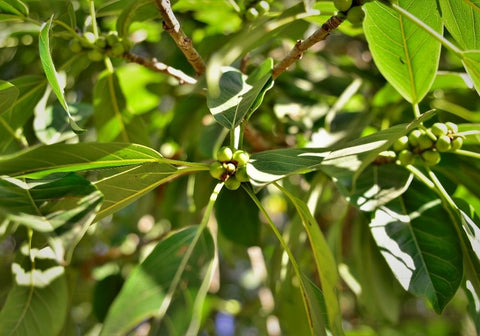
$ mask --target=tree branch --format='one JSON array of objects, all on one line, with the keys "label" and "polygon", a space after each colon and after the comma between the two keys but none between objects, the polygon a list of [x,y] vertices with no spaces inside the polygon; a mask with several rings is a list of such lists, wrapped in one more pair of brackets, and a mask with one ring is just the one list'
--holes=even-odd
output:
[{"label": "tree branch", "polygon": [[162,16],[164,29],[168,32],[194,69],[197,76],[202,74],[207,70],[204,62],[200,55],[194,47],[192,41],[183,31],[171,8],[170,1],[168,0],[155,0],[155,3]]},{"label": "tree branch", "polygon": [[298,40],[295,45],[285,57],[285,58],[278,63],[273,69],[272,77],[275,79],[282,73],[287,70],[289,66],[290,66],[301,58],[304,52],[318,42],[326,39],[326,37],[342,23],[345,19],[338,16],[331,16],[322,26],[306,39],[304,41]]},{"label": "tree branch", "polygon": [[175,78],[179,81],[180,84],[196,84],[197,80],[194,78],[189,76],[181,71],[156,60],[155,58],[150,60],[151,59],[146,59],[134,54],[127,52],[122,57],[127,60],[131,62],[139,64],[157,72],[163,73]]}]

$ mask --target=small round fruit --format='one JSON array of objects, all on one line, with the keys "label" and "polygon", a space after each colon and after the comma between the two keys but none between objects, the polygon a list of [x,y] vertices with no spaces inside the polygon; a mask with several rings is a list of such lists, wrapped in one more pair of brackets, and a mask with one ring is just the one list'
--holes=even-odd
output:
[{"label": "small round fruit", "polygon": [[232,157],[232,161],[237,163],[237,167],[241,167],[246,165],[248,163],[249,159],[249,154],[246,152],[242,150],[239,150],[235,151]]},{"label": "small round fruit", "polygon": [[84,46],[88,46],[91,47],[95,43],[96,39],[95,35],[91,32],[86,32],[83,34],[84,42]]},{"label": "small round fruit", "polygon": [[262,15],[266,13],[270,10],[270,6],[268,2],[266,1],[260,1],[255,5],[255,9],[258,11],[259,15]]},{"label": "small round fruit", "polygon": [[116,31],[111,31],[107,34],[106,39],[106,41],[108,45],[112,47],[114,45],[120,41],[118,34]]},{"label": "small round fruit", "polygon": [[446,135],[448,131],[448,128],[446,124],[444,123],[436,122],[438,123],[434,123],[431,127],[431,130],[434,135],[438,137],[441,137],[442,135]]},{"label": "small round fruit", "polygon": [[81,52],[83,48],[81,42],[77,39],[72,39],[69,43],[70,50],[75,53],[77,53]]},{"label": "small round fruit", "polygon": [[93,49],[94,50],[90,50],[87,55],[88,55],[88,57],[91,61],[95,62],[103,60],[104,56],[100,51]]},{"label": "small round fruit", "polygon": [[361,25],[365,16],[365,14],[361,6],[354,6],[356,7],[352,7],[348,10],[346,19],[352,23],[354,25]]},{"label": "small round fruit", "polygon": [[461,148],[463,144],[463,140],[464,141],[462,137],[455,137],[451,142],[451,150],[453,151],[457,150]]},{"label": "small round fruit", "polygon": [[100,49],[104,49],[107,45],[107,44],[106,40],[104,36],[102,36],[97,39],[96,39],[94,43],[95,47],[96,47]]},{"label": "small round fruit", "polygon": [[236,170],[236,167],[234,163],[229,162],[225,162],[224,161],[223,166],[226,172],[230,175],[234,174]]},{"label": "small round fruit", "polygon": [[235,177],[241,182],[248,182],[249,180],[248,174],[247,173],[246,166],[242,166],[242,167],[237,168],[237,170],[235,173]]},{"label": "small round fruit", "polygon": [[441,152],[446,152],[450,150],[451,150],[452,146],[451,145],[451,139],[446,135],[441,135],[436,142],[435,146],[438,151]]},{"label": "small round fruit", "polygon": [[234,176],[230,176],[225,182],[225,187],[230,190],[235,190],[239,188],[241,184],[241,182]]},{"label": "small round fruit", "polygon": [[426,164],[431,166],[435,165],[439,163],[441,159],[440,153],[436,150],[435,149],[431,149],[431,150],[424,151],[421,155],[421,156],[423,160]]},{"label": "small round fruit", "polygon": [[399,138],[395,141],[393,145],[393,149],[397,152],[401,151],[408,148],[409,147],[409,143],[408,136],[407,137],[406,135]]},{"label": "small round fruit", "polygon": [[339,11],[343,11],[344,12],[350,9],[352,5],[352,0],[333,0],[334,5]]},{"label": "small round fruit", "polygon": [[125,53],[125,49],[124,45],[120,42],[116,42],[111,48],[111,54],[116,57],[120,57]]},{"label": "small round fruit", "polygon": [[458,125],[452,122],[447,122],[445,123],[448,129],[449,133],[457,133],[458,131]]},{"label": "small round fruit", "polygon": [[216,179],[222,179],[222,177],[226,172],[221,162],[217,161],[214,161],[210,166],[210,167],[209,171],[211,176]]},{"label": "small round fruit", "polygon": [[226,146],[222,147],[218,150],[216,157],[218,161],[224,162],[232,160],[233,154],[233,152],[231,148]]},{"label": "small round fruit", "polygon": [[418,140],[419,138],[424,132],[418,129],[414,129],[416,130],[411,131],[408,137],[409,142],[412,147],[417,147],[419,143]]},{"label": "small round fruit", "polygon": [[418,139],[418,147],[420,147],[422,149],[427,149],[431,148],[434,144],[434,141],[429,137],[427,133],[422,133]]},{"label": "small round fruit", "polygon": [[245,15],[246,19],[249,21],[254,21],[257,17],[258,19],[259,14],[258,10],[256,8],[252,7],[248,9]]},{"label": "small round fruit", "polygon": [[398,159],[401,165],[406,166],[411,164],[412,163],[413,163],[414,158],[414,154],[409,150],[407,149],[405,149],[401,151],[400,152],[398,155]]}]

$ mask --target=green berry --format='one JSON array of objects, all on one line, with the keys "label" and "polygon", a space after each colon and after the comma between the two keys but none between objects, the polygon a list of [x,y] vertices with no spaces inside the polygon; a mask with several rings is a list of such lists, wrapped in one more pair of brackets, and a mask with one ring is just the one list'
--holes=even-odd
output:
[{"label": "green berry", "polygon": [[412,131],[411,131],[408,137],[409,142],[412,147],[417,147],[419,143],[418,142],[419,137],[424,133],[422,130],[416,129]]},{"label": "green berry", "polygon": [[103,60],[104,56],[100,51],[93,49],[94,50],[90,50],[87,55],[88,55],[88,57],[91,61],[95,62]]},{"label": "green berry", "polygon": [[249,154],[246,152],[242,150],[239,150],[235,151],[232,157],[232,161],[235,162],[236,162],[237,167],[241,167],[246,165],[248,163],[249,159]]},{"label": "green berry", "polygon": [[225,162],[224,161],[223,166],[226,172],[230,175],[234,174],[236,170],[236,167],[234,163],[229,162]]},{"label": "green berry", "polygon": [[446,135],[448,131],[448,128],[446,124],[437,122],[438,123],[433,124],[431,128],[431,131],[435,136],[440,137],[443,135]]},{"label": "green berry", "polygon": [[441,159],[440,153],[436,150],[435,149],[431,149],[431,150],[424,151],[421,155],[422,158],[425,163],[426,164],[431,166],[435,165],[439,163]]},{"label": "green berry", "polygon": [[226,146],[222,147],[218,150],[216,157],[218,161],[224,162],[232,160],[233,154],[233,152],[231,148]]},{"label": "green berry", "polygon": [[258,10],[256,8],[252,7],[248,9],[245,15],[246,19],[249,21],[254,21],[257,17],[258,19],[259,14]]},{"label": "green berry", "polygon": [[239,188],[241,184],[241,182],[234,176],[230,176],[225,182],[225,187],[230,190],[235,190]]},{"label": "green berry", "polygon": [[427,149],[431,148],[434,144],[434,142],[429,136],[427,133],[422,133],[418,139],[418,147],[420,147],[422,149]]},{"label": "green berry", "polygon": [[94,43],[95,47],[99,48],[100,49],[104,49],[107,45],[107,43],[105,37],[102,36],[97,39],[96,39]]},{"label": "green berry", "polygon": [[451,122],[447,122],[445,123],[448,129],[449,133],[454,133],[454,134],[458,132],[458,125],[454,124],[456,123]]},{"label": "green berry", "polygon": [[463,140],[464,141],[462,137],[455,137],[451,142],[451,150],[453,151],[457,150],[461,148],[463,144]]},{"label": "green berry", "polygon": [[409,150],[407,149],[403,149],[398,155],[398,159],[401,165],[406,166],[412,163],[413,163],[414,158],[414,154]]},{"label": "green berry", "polygon": [[77,39],[72,39],[69,44],[70,50],[75,53],[77,53],[81,52],[83,48],[81,42]]},{"label": "green berry", "polygon": [[96,40],[96,39],[95,35],[91,32],[86,32],[83,34],[84,42],[84,46],[88,47],[92,47]]},{"label": "green berry", "polygon": [[235,177],[241,182],[248,182],[249,180],[249,178],[247,172],[246,166],[238,167],[235,173]]},{"label": "green berry", "polygon": [[120,42],[116,42],[111,48],[111,54],[116,57],[120,57],[125,53],[125,49],[124,45]]},{"label": "green berry", "polygon": [[346,12],[347,11],[351,8],[352,4],[352,0],[333,0],[334,6],[340,11]]},{"label": "green berry", "polygon": [[399,138],[395,141],[393,145],[393,149],[397,152],[401,151],[408,148],[409,146],[409,142],[408,135],[407,137],[406,135]]},{"label": "green berry", "polygon": [[210,174],[213,178],[221,180],[222,178],[226,173],[226,172],[223,166],[219,161],[215,161],[210,165],[210,169],[209,170]]},{"label": "green berry", "polygon": [[106,41],[109,46],[111,47],[120,41],[118,34],[116,31],[111,31],[107,34],[106,39]]},{"label": "green berry", "polygon": [[361,6],[355,6],[357,7],[352,7],[348,10],[346,19],[352,23],[354,25],[361,25],[365,16],[365,14]]},{"label": "green berry", "polygon": [[262,15],[266,13],[270,10],[270,6],[268,2],[266,1],[260,1],[255,5],[255,9],[258,11],[259,15]]},{"label": "green berry", "polygon": [[438,151],[441,152],[446,152],[450,150],[451,150],[451,139],[446,135],[441,135],[436,142],[435,146]]}]

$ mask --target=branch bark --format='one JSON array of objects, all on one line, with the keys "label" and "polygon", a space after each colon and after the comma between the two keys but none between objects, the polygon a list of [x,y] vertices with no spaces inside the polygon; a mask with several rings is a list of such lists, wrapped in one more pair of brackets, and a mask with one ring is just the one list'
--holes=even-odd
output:
[{"label": "branch bark", "polygon": [[300,59],[305,51],[310,48],[315,44],[323,40],[344,21],[344,18],[337,16],[332,16],[317,30],[304,41],[298,40],[290,52],[286,55],[284,59],[279,62],[273,69],[272,77],[275,79],[282,73],[288,69],[288,67]]},{"label": "branch bark", "polygon": [[180,84],[196,84],[197,80],[194,78],[189,76],[181,71],[156,60],[157,59],[146,59],[140,56],[128,52],[123,55],[123,58],[131,62],[139,64],[157,72],[163,73],[172,77],[176,78]]},{"label": "branch bark", "polygon": [[155,3],[162,16],[164,29],[168,32],[194,69],[197,76],[203,74],[206,70],[205,64],[202,58],[193,45],[192,41],[183,31],[171,8],[170,1],[168,0],[155,0]]}]

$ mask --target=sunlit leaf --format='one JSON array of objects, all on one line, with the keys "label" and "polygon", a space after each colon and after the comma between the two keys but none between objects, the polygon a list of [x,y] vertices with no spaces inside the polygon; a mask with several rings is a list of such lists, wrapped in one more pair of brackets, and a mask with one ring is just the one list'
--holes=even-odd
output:
[{"label": "sunlit leaf", "polygon": [[19,93],[19,90],[12,84],[8,82],[4,81],[0,81],[0,115],[7,111],[7,110],[11,108]]},{"label": "sunlit leaf", "polygon": [[19,0],[0,0],[0,12],[4,13],[8,13],[23,17],[25,17],[29,15],[29,10],[26,4],[23,2]]},{"label": "sunlit leaf", "polygon": [[[434,80],[438,66],[441,46],[440,42],[435,39],[413,22],[402,16],[391,8],[379,1],[375,1],[365,4],[366,15],[363,25],[365,33],[373,59],[382,74],[402,95],[408,101],[415,104],[420,102],[429,90]],[[442,30],[442,24],[435,1],[419,1],[399,0],[397,4],[421,20],[431,28],[441,34]]]},{"label": "sunlit leaf", "polygon": [[480,95],[480,51],[467,51],[462,53],[462,62],[467,72],[471,78],[478,94]]},{"label": "sunlit leaf", "polygon": [[150,0],[130,0],[126,2],[126,5],[122,4],[123,10],[119,16],[117,22],[116,26],[117,30],[122,37],[127,36],[129,31],[130,25],[135,21],[143,21],[154,18],[160,15],[158,10],[155,5],[155,2]]}]

